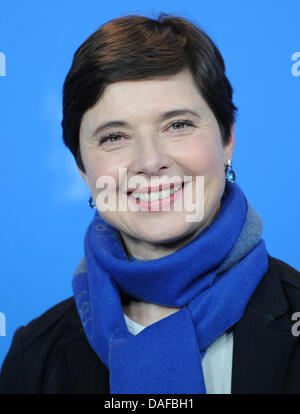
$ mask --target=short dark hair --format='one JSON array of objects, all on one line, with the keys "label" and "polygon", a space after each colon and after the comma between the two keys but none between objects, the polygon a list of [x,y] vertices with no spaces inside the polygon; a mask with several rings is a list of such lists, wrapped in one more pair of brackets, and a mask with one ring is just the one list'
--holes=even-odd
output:
[{"label": "short dark hair", "polygon": [[225,74],[225,66],[223,58],[216,46],[206,33],[186,19],[161,13],[157,20],[142,16],[131,15],[114,19],[104,24],[91,35],[87,39],[75,52],[71,67],[63,84],[63,114],[62,125],[64,142],[74,156],[79,168],[85,172],[80,152],[79,137],[80,124],[84,113],[98,101],[107,85],[115,81],[149,78],[176,74],[186,68],[190,69],[199,91],[214,114],[218,122],[224,146],[228,141],[235,118],[237,108],[232,101],[233,89]]}]

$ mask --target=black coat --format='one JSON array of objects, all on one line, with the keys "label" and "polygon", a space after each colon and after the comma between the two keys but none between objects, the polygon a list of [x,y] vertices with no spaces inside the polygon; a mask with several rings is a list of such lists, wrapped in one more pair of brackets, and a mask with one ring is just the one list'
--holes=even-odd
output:
[{"label": "black coat", "polygon": [[[261,394],[300,393],[300,328],[291,330],[296,321],[291,319],[294,312],[300,312],[300,276],[299,272],[280,260],[269,257],[269,268],[250,300],[243,317],[233,328],[233,339],[232,394]],[[11,347],[3,364],[0,376],[0,393],[5,394],[39,393],[63,394],[67,393],[90,394],[109,394],[109,372],[90,346],[87,340],[80,321],[73,298],[69,298],[54,307],[24,327],[20,327],[15,333]]]}]

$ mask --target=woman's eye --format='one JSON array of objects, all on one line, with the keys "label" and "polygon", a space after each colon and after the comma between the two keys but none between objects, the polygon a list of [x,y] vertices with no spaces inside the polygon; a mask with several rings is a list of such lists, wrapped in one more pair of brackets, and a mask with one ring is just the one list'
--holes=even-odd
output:
[{"label": "woman's eye", "polygon": [[185,127],[193,126],[193,123],[191,121],[185,120],[183,121],[177,121],[172,123],[171,126],[173,130],[182,130],[187,128]]},{"label": "woman's eye", "polygon": [[[100,137],[98,141],[100,146],[105,144],[108,145],[113,145],[121,143],[123,138],[125,139],[126,138],[123,133],[119,132],[117,133],[111,133],[105,136]],[[174,132],[175,131],[179,131],[187,129],[187,127],[193,126],[192,122],[188,120],[182,120],[174,122],[167,129],[172,128]]]},{"label": "woman's eye", "polygon": [[99,144],[101,145],[105,143],[112,144],[119,143],[123,135],[119,133],[112,133],[110,134],[99,138]]}]

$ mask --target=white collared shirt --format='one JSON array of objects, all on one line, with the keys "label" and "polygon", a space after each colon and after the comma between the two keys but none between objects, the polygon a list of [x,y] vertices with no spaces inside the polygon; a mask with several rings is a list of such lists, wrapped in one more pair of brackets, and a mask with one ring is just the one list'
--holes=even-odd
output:
[{"label": "white collared shirt", "polygon": [[[207,394],[231,394],[231,388],[232,365],[233,347],[233,334],[232,332],[224,334],[212,343],[208,348],[202,361],[202,365],[203,371]],[[125,319],[129,332],[135,335],[142,331],[145,327],[133,321],[124,314]]]}]

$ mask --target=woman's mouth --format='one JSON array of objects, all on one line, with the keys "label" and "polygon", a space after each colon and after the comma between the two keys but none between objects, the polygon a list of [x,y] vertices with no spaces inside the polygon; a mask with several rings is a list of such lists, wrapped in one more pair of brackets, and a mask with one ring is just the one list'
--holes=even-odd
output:
[{"label": "woman's mouth", "polygon": [[184,186],[183,182],[179,184],[171,184],[163,189],[159,185],[159,189],[155,189],[155,190],[150,188],[141,190],[137,190],[128,193],[129,198],[133,201],[135,205],[140,207],[141,210],[146,211],[169,211],[175,200],[182,196]]}]

